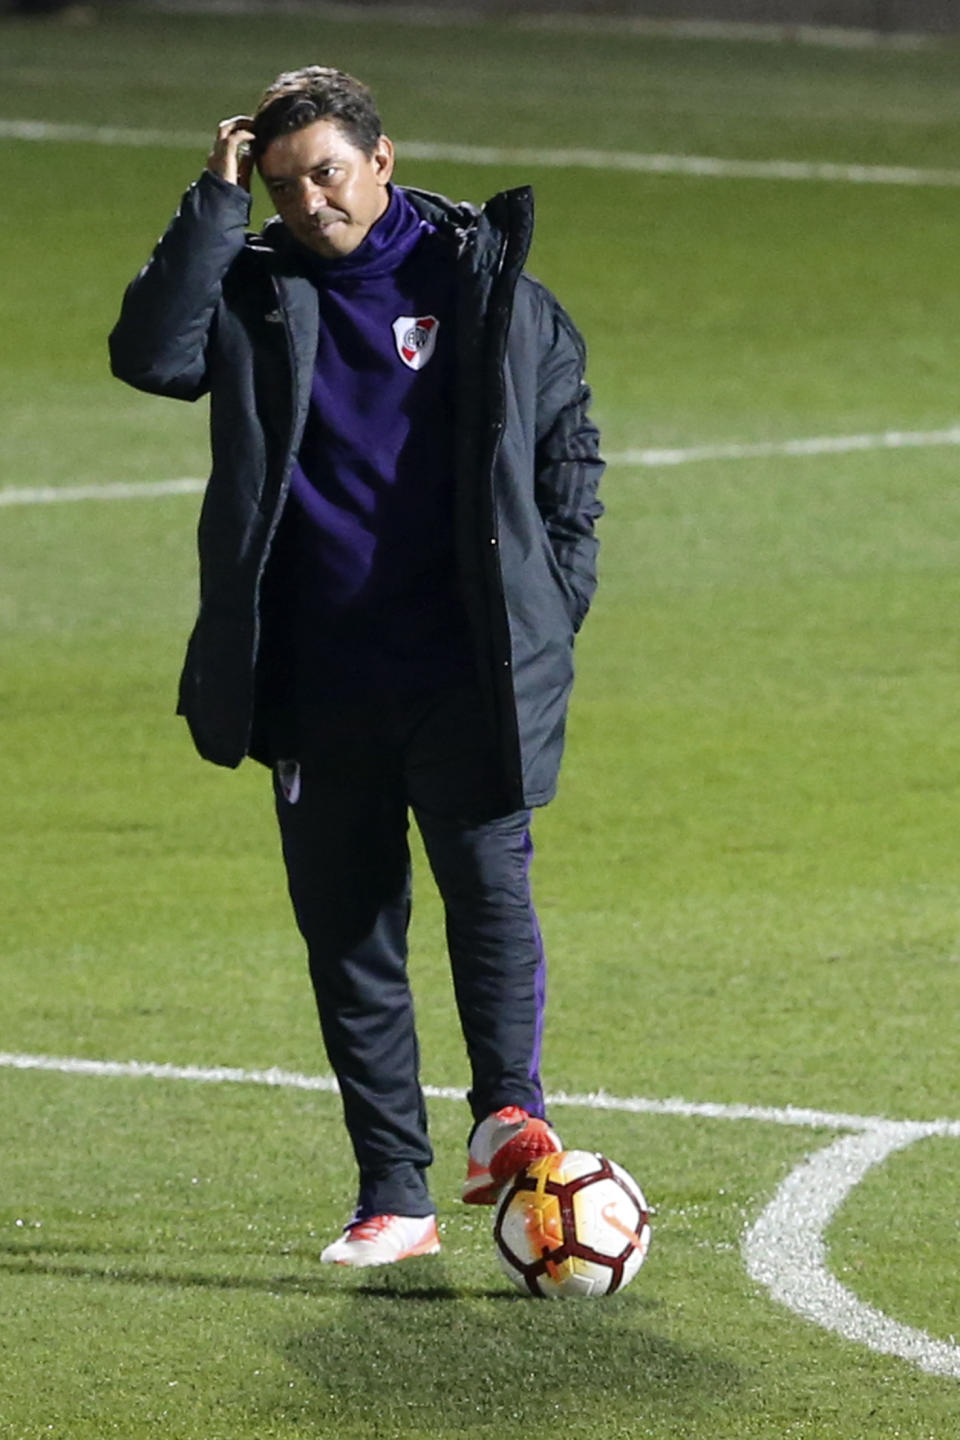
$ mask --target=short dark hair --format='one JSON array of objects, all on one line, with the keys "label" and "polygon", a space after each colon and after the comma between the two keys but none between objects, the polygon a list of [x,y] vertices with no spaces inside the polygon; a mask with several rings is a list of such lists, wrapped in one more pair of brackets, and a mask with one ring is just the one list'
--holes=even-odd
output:
[{"label": "short dark hair", "polygon": [[294,132],[321,120],[335,120],[349,141],[368,156],[372,156],[382,132],[381,122],[372,93],[367,86],[347,73],[329,67],[309,66],[301,69],[280,74],[264,92],[255,110],[251,151],[254,160],[259,161],[270,144],[280,135]]}]

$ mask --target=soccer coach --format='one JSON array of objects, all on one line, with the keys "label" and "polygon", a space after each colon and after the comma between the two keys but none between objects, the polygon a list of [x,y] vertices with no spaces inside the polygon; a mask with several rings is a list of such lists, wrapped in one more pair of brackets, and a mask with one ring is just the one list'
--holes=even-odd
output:
[{"label": "soccer coach", "polygon": [[[595,591],[598,435],[587,415],[584,342],[557,300],[523,270],[532,235],[532,193],[525,187],[498,194],[481,209],[392,183],[394,155],[368,88],[343,72],[314,66],[279,76],[254,113],[221,123],[210,157],[147,264],[128,288],[110,343],[113,373],[142,391],[191,400],[210,394],[212,469],[199,520],[200,606],[182,672],[179,706],[202,757],[235,768],[247,754],[270,767],[290,894],[305,944],[325,1043],[360,1172],[356,1213],[321,1258],[349,1265],[383,1264],[440,1249],[426,1172],[431,1160],[406,959],[410,901],[409,812],[415,817],[442,898],[456,999],[471,1069],[472,1120],[463,1200],[491,1204],[508,1177],[561,1143],[545,1118],[539,1070],[546,966],[529,884],[531,810],[553,797],[561,757],[575,637]],[[249,181],[256,167],[278,213],[251,235]]]}]

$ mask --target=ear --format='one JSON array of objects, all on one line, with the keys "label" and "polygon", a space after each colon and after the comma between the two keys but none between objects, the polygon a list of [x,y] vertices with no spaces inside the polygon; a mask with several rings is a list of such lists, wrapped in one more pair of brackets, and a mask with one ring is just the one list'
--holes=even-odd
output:
[{"label": "ear", "polygon": [[395,151],[392,141],[385,135],[381,135],[377,142],[371,158],[378,184],[385,187],[389,182],[393,173],[395,161]]}]

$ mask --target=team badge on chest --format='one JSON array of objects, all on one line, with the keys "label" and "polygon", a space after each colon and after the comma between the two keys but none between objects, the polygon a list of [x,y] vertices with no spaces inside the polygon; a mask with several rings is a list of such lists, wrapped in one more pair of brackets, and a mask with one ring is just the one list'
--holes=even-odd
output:
[{"label": "team badge on chest", "polygon": [[393,323],[392,328],[398,353],[403,363],[413,370],[420,370],[426,365],[434,353],[439,325],[437,318],[433,316],[414,317],[400,316]]}]

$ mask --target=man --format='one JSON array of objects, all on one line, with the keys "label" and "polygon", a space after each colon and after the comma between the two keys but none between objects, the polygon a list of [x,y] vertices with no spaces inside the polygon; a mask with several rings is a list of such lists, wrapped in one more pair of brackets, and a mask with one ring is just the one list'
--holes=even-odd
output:
[{"label": "man", "polygon": [[[572,673],[572,643],[595,589],[597,433],[587,418],[583,343],[556,299],[522,270],[532,234],[532,195],[526,188],[498,194],[482,211],[392,183],[394,152],[366,86],[339,71],[312,67],[278,77],[251,116],[222,122],[205,172],[190,189],[150,261],[129,288],[110,344],[114,373],[142,390],[192,400],[210,393],[213,467],[200,518],[201,604],[181,677],[180,706],[202,756],[233,767],[247,754],[271,766],[290,895],[307,950],[323,1034],[360,1171],[356,1213],[321,1258],[353,1266],[387,1263],[440,1249],[426,1172],[431,1161],[406,963],[410,893],[407,813],[413,811],[443,900],[455,992],[472,1073],[466,1202],[491,1204],[508,1177],[561,1143],[545,1119],[539,1072],[545,962],[529,884],[531,810],[554,793]],[[278,211],[258,235],[247,233],[254,166]]]}]

